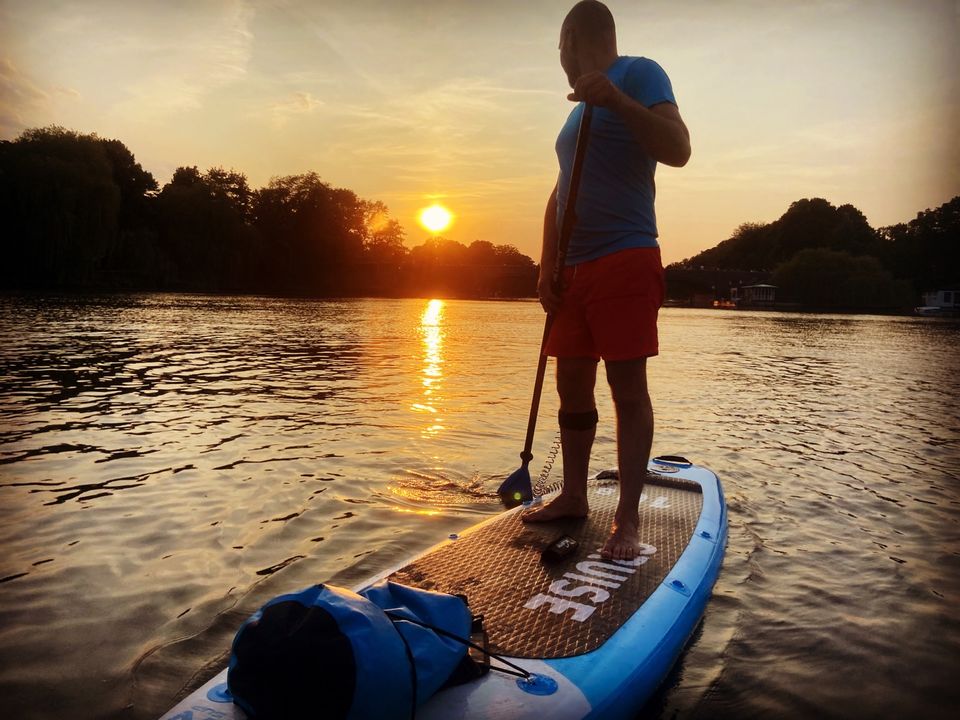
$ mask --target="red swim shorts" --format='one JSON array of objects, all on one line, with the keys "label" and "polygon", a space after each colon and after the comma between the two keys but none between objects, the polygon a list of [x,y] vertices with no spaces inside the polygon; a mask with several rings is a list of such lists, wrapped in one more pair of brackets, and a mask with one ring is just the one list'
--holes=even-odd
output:
[{"label": "red swim shorts", "polygon": [[625,250],[565,268],[563,279],[564,288],[562,304],[556,314],[546,349],[546,355],[558,357],[588,357],[613,361],[643,358],[658,355],[657,315],[664,296],[664,277],[659,246]]}]

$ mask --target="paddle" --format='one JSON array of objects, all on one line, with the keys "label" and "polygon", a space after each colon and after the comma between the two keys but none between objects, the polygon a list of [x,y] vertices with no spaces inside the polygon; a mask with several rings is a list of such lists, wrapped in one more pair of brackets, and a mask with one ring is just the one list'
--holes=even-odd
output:
[{"label": "paddle", "polygon": [[[532,400],[528,422],[525,444],[521,455],[522,465],[503,482],[497,492],[505,507],[511,508],[533,499],[533,490],[528,466],[533,457],[531,451],[547,361],[545,348],[554,320],[554,312],[548,312],[545,321]],[[562,277],[569,241],[576,222],[576,204],[583,162],[586,153],[593,108],[585,103],[579,127],[573,164],[557,244],[557,252],[552,275],[552,284],[558,295],[562,289]]]}]

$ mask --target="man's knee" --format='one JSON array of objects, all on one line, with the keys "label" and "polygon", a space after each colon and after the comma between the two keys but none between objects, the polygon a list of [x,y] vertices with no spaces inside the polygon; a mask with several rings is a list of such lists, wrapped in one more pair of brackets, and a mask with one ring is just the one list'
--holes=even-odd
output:
[{"label": "man's knee", "polygon": [[644,406],[650,404],[646,373],[646,357],[637,360],[619,361],[606,363],[607,380],[610,387],[613,401],[618,407],[637,406]]},{"label": "man's knee", "polygon": [[587,358],[558,358],[557,367],[557,389],[560,397],[562,410],[576,412],[589,411],[595,407],[594,392],[597,362]]},{"label": "man's knee", "polygon": [[558,419],[560,428],[568,430],[583,431],[593,430],[598,423],[598,413],[595,407],[593,410],[580,412],[572,412],[561,409],[558,413]]}]

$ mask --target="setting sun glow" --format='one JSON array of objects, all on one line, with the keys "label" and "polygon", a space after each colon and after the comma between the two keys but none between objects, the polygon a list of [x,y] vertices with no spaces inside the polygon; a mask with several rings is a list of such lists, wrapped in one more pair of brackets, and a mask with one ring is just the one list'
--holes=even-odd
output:
[{"label": "setting sun glow", "polygon": [[432,233],[438,233],[448,228],[451,224],[453,219],[453,215],[448,209],[437,203],[434,204],[420,211],[418,219],[422,226]]}]

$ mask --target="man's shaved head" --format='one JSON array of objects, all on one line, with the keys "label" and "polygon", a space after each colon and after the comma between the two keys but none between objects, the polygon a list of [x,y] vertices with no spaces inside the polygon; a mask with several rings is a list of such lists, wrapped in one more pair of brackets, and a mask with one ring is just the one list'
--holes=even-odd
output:
[{"label": "man's shaved head", "polygon": [[567,76],[570,86],[574,87],[577,80],[585,70],[605,70],[617,58],[617,45],[614,19],[608,7],[597,0],[580,0],[568,13],[561,27],[560,40],[560,62]]},{"label": "man's shaved head", "polygon": [[611,38],[615,38],[615,24],[613,16],[607,6],[597,0],[581,0],[568,13],[563,24],[563,29],[573,29],[580,38],[589,43],[601,43]]}]

